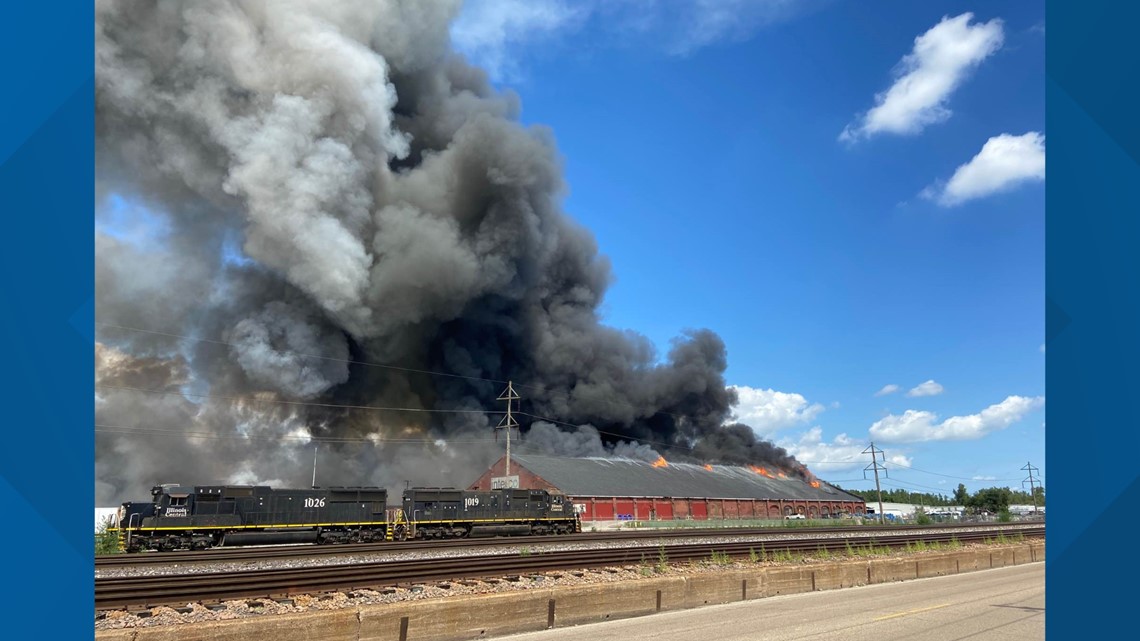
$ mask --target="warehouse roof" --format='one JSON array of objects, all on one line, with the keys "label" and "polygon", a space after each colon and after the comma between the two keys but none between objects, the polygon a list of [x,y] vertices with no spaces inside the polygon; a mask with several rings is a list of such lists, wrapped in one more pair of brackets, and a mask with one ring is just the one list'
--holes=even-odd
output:
[{"label": "warehouse roof", "polygon": [[654,497],[850,501],[864,500],[820,481],[818,489],[798,477],[771,478],[749,468],[724,465],[703,465],[670,462],[663,466],[656,466],[650,462],[620,458],[567,458],[531,455],[513,455],[511,461],[545,480],[565,494],[576,497],[595,496],[650,496]]}]

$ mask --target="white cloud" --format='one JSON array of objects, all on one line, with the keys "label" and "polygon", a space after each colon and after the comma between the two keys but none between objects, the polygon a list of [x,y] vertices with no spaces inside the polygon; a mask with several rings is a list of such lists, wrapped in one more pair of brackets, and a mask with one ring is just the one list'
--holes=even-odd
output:
[{"label": "white cloud", "polygon": [[882,389],[875,393],[875,397],[883,396],[897,392],[900,388],[900,386],[895,384],[887,384]]},{"label": "white cloud", "polygon": [[576,27],[589,11],[583,7],[573,7],[565,0],[476,0],[466,4],[451,29],[452,39],[458,49],[466,54],[497,79],[514,71],[513,61],[507,52],[508,48]]},{"label": "white cloud", "polygon": [[795,17],[820,3],[798,0],[629,0],[625,2],[598,0],[469,0],[451,27],[452,38],[458,49],[497,79],[516,75],[522,47],[539,42],[546,48],[558,36],[578,32],[592,19],[598,29],[590,34],[589,47],[605,46],[605,38],[611,38],[608,45],[658,51],[667,55],[685,56],[712,45],[746,38],[763,26]]},{"label": "white cloud", "polygon": [[672,38],[671,53],[683,55],[720,41],[732,41],[745,37],[758,27],[786,18],[803,9],[805,3],[794,0],[690,0],[679,7],[674,3],[670,3],[662,10],[667,13],[672,10],[680,14],[678,33]]},{"label": "white cloud", "polygon": [[944,390],[943,386],[933,380],[929,380],[913,388],[907,392],[907,397],[918,397],[933,396],[941,394]]},{"label": "white cloud", "polygon": [[910,467],[912,464],[912,458],[901,454],[897,454],[889,457],[887,460],[888,463],[891,463],[905,467]]},{"label": "white cloud", "polygon": [[988,476],[976,475],[970,478],[975,481],[994,481],[998,478],[994,476]]},{"label": "white cloud", "polygon": [[911,442],[979,439],[993,432],[1001,430],[1020,420],[1028,413],[1045,405],[1043,397],[1008,396],[1003,402],[991,406],[976,414],[951,417],[939,423],[936,414],[925,411],[907,410],[902,416],[890,415],[874,423],[869,431],[873,439],[889,442]]},{"label": "white cloud", "polygon": [[897,81],[886,91],[875,96],[876,105],[844,129],[840,136],[840,141],[851,142],[880,133],[915,134],[927,126],[946,120],[952,114],[945,105],[951,94],[962,84],[969,72],[1001,47],[1004,39],[1002,20],[996,19],[986,23],[970,24],[974,14],[968,12],[953,18],[945,17],[927,32],[917,37],[912,52],[903,58],[896,68]]},{"label": "white cloud", "polygon": [[1020,136],[1003,134],[990,138],[984,145],[981,151],[968,162],[958,167],[949,181],[943,186],[938,184],[927,187],[920,195],[927,199],[934,200],[944,207],[955,206],[971,200],[1010,190],[1026,183],[1043,181],[1045,177],[1046,161],[1043,135],[1037,132],[1029,132]]},{"label": "white cloud", "polygon": [[812,428],[798,437],[782,439],[777,444],[815,473],[843,471],[861,469],[870,462],[870,455],[861,453],[867,448],[863,443],[854,441],[845,434],[838,435],[829,443],[823,441],[821,428],[817,426]]},{"label": "white cloud", "polygon": [[809,422],[825,410],[821,404],[809,404],[805,397],[799,394],[752,388],[747,386],[731,386],[739,397],[731,421],[744,423],[750,426],[757,435],[764,436],[782,429]]}]

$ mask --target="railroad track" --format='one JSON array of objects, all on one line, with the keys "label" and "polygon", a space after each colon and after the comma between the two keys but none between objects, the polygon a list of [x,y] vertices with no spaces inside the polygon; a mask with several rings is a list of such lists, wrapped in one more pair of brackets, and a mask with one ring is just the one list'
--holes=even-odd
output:
[{"label": "railroad track", "polygon": [[[436,581],[457,581],[594,568],[656,561],[658,553],[664,552],[670,562],[709,559],[714,552],[736,558],[749,556],[758,547],[756,542],[665,545],[656,548],[612,548],[547,552],[529,555],[488,555],[333,565],[314,567],[133,577],[99,578],[95,580],[95,607],[97,612],[116,609],[153,607],[159,605],[184,606],[189,603],[232,599],[274,597],[403,585]],[[805,538],[767,543],[766,553],[787,552],[845,551],[849,545],[854,548],[872,545],[896,548],[920,541],[931,543],[958,541],[964,543],[988,540],[1004,535],[1044,536],[1044,524],[1027,527],[1001,527],[984,530],[963,531],[958,528],[947,528],[935,533],[890,533],[839,538],[810,536],[816,532],[805,533]]]},{"label": "railroad track", "polygon": [[[246,562],[355,555],[428,551],[450,548],[474,548],[510,545],[536,545],[609,541],[625,541],[707,537],[712,536],[742,536],[849,533],[855,531],[882,532],[906,532],[915,530],[971,528],[983,528],[992,525],[983,523],[956,523],[948,524],[894,526],[886,530],[873,526],[852,526],[817,528],[778,528],[768,527],[746,528],[687,528],[652,530],[635,530],[567,535],[450,539],[359,544],[323,545],[306,544],[281,546],[217,548],[203,551],[159,552],[101,555],[95,557],[95,569],[109,569],[144,565]],[[1026,527],[1026,524],[1001,524],[1007,527]]]}]

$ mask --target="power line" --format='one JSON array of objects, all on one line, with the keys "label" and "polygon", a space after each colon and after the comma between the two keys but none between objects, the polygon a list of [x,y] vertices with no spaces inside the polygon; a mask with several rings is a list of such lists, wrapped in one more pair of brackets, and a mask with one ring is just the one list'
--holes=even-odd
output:
[{"label": "power line", "polygon": [[436,409],[355,405],[293,401],[279,399],[255,398],[240,396],[209,395],[169,390],[163,390],[101,384],[95,384],[96,387],[111,389],[127,390],[151,393],[184,396],[217,400],[228,400],[233,401],[274,403],[290,405],[350,409],[357,409],[383,411],[397,411],[431,413],[465,413],[498,414],[503,412],[494,410],[458,409]]},{"label": "power line", "polygon": [[[495,415],[508,413],[504,410],[432,409],[418,408],[388,407],[291,401],[278,399],[202,394],[170,390],[163,390],[104,384],[95,384],[100,388],[124,390],[167,395],[185,396],[215,400],[274,403],[288,405],[383,411],[400,411],[424,413],[470,413]],[[637,439],[630,436],[593,428],[600,434],[627,439],[640,443],[693,451],[695,448],[677,444]],[[517,411],[516,414],[566,426],[579,428],[583,426],[535,414]],[[518,428],[518,423],[514,421],[513,426]]]},{"label": "power line", "polygon": [[178,430],[137,426],[95,424],[95,432],[173,436],[192,438],[254,440],[262,439],[271,440],[292,440],[308,442],[347,443],[386,443],[409,444],[428,444],[443,440],[449,445],[456,444],[468,444],[489,443],[491,439],[463,440],[455,440],[435,438],[350,437],[325,437],[313,435],[308,436],[287,434],[263,435],[218,434],[209,432]]},{"label": "power line", "polygon": [[[652,445],[658,445],[670,448],[692,451],[696,448],[677,444],[672,444],[664,442],[638,439],[631,436],[592,428],[598,433],[634,441],[641,444]],[[541,420],[572,427],[580,428],[584,426],[571,423],[520,411],[518,414]]]},{"label": "power line", "polygon": [[[910,486],[939,492],[941,494],[945,494],[946,490],[943,488],[938,488],[930,486],[926,486],[921,484],[901,480],[902,479],[890,479],[894,483],[899,483]],[[905,488],[899,488],[902,489],[907,489]]]},{"label": "power line", "polygon": [[[955,479],[959,480],[974,481],[978,481],[981,479],[963,477],[924,470],[896,462],[892,462],[893,465],[918,472]],[[1007,480],[1017,480],[1015,479],[992,479],[996,481]]]},{"label": "power line", "polygon": [[[277,350],[283,352],[303,357],[319,359],[329,361],[431,375],[466,379],[499,384],[508,384],[512,381],[412,368],[347,359],[341,359],[319,355],[308,354],[291,350]],[[232,343],[214,339],[195,337],[178,334],[95,321],[95,324],[117,329],[151,334],[192,341],[208,343],[231,347],[238,347]],[[552,393],[548,386],[540,385],[514,384],[514,387]],[[692,420],[688,417],[659,409],[652,414],[669,416],[679,420]],[[603,399],[608,402],[636,409],[635,404],[628,402],[621,402],[616,399]],[[563,392],[568,396],[570,392]]]},{"label": "power line", "polygon": [[[320,355],[307,354],[290,350],[278,350],[280,351],[303,357],[343,363],[432,375],[467,379],[495,383],[508,383],[505,381],[481,377],[418,369],[347,359],[342,359]],[[95,324],[117,329],[146,333],[193,341],[202,342],[232,347],[239,347],[229,342],[205,338],[199,338],[159,331],[130,327],[95,321]]]}]

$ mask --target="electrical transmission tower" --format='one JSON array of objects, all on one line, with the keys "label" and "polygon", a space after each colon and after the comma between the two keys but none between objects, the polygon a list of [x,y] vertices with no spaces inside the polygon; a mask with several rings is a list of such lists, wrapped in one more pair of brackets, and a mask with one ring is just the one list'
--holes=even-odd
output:
[{"label": "electrical transmission tower", "polygon": [[513,382],[508,380],[508,388],[499,396],[497,400],[505,400],[507,403],[507,409],[505,417],[495,429],[506,429],[506,449],[505,470],[504,477],[510,477],[510,453],[511,429],[520,426],[514,418],[512,414],[512,402],[520,398],[513,389]]},{"label": "electrical transmission tower", "polygon": [[1039,478],[1035,479],[1033,475],[1035,471],[1039,472],[1039,468],[1033,466],[1028,461],[1026,466],[1020,469],[1028,471],[1029,475],[1027,479],[1023,480],[1023,487],[1027,481],[1030,485],[1031,490],[1030,493],[1033,501],[1034,511],[1035,516],[1038,512],[1037,499],[1034,487],[1040,480]]},{"label": "electrical transmission tower", "polygon": [[870,448],[863,450],[863,454],[870,453],[872,457],[872,464],[867,466],[864,471],[864,479],[866,479],[866,470],[873,470],[875,478],[877,495],[878,495],[879,519],[881,524],[885,524],[885,516],[883,508],[879,475],[881,469],[888,478],[887,468],[879,462],[879,455],[884,455],[884,451],[876,449],[872,441]]}]

